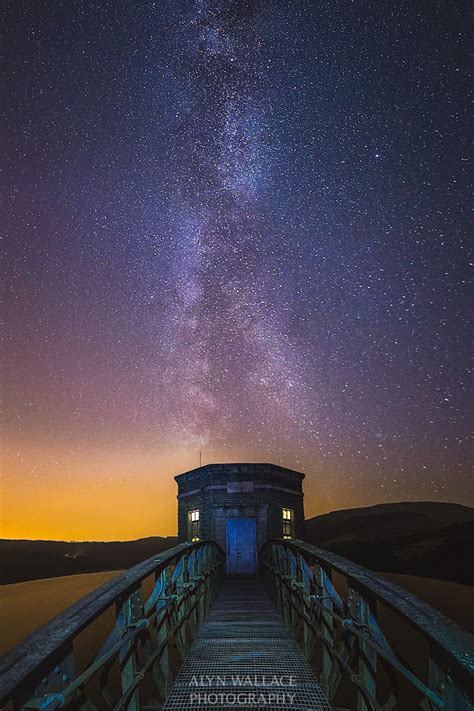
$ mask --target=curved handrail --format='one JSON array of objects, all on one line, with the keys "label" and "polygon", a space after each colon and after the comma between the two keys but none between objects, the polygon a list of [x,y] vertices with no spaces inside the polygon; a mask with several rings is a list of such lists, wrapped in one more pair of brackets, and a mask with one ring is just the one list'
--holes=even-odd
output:
[{"label": "curved handrail", "polygon": [[[378,601],[405,619],[425,637],[433,648],[438,650],[444,659],[451,660],[444,666],[449,667],[448,682],[450,673],[456,676],[467,693],[472,693],[474,666],[474,637],[440,612],[402,588],[367,569],[339,555],[299,540],[272,539],[266,542],[260,550],[260,561],[265,564],[265,559],[271,557],[272,546],[280,546],[303,559],[308,566],[318,566],[324,579],[319,588],[319,594],[306,597],[317,604],[326,617],[338,622],[347,629],[353,625],[352,633],[357,634],[362,644],[372,642],[372,649],[381,644],[387,650],[389,646],[380,630],[377,630],[378,639],[369,640],[370,632],[377,627],[377,623],[370,613],[370,607],[366,601]],[[343,576],[347,580],[349,588],[360,594],[360,602],[366,604],[367,608],[364,624],[334,613],[333,606],[351,617],[350,604],[344,603],[335,590],[331,582],[330,571],[335,571]],[[280,576],[290,589],[296,589],[304,577],[301,571],[292,576],[279,571]],[[443,674],[439,674],[438,689],[444,690]],[[386,656],[390,663],[396,662],[391,651]],[[323,643],[329,648],[332,641],[322,639]],[[325,595],[329,601],[328,605],[324,604]],[[369,637],[364,637],[364,630],[368,631]],[[434,695],[431,701],[437,704]],[[278,555],[273,555],[274,562]]]},{"label": "curved handrail", "polygon": [[157,576],[163,571],[171,566],[176,566],[183,557],[206,546],[213,548],[221,564],[225,557],[222,549],[216,542],[206,540],[193,543],[184,543],[151,557],[108,581],[73,604],[10,650],[0,658],[0,705],[10,698],[16,689],[35,673],[44,669],[63,647],[69,643],[116,602],[128,600],[139,587],[144,580],[153,574]]},{"label": "curved handrail", "polygon": [[285,542],[289,547],[314,557],[332,569],[340,573],[379,599],[383,603],[415,625],[423,634],[442,648],[446,653],[455,658],[458,664],[470,674],[474,673],[474,636],[463,629],[449,618],[413,594],[367,569],[339,555],[298,540]]}]

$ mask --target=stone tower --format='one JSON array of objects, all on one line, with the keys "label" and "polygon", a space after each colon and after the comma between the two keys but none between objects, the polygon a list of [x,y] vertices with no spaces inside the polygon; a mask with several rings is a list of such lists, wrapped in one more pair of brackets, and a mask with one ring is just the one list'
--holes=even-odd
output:
[{"label": "stone tower", "polygon": [[208,539],[217,541],[226,552],[228,573],[252,573],[256,571],[258,550],[267,539],[274,538],[304,538],[304,516],[302,482],[305,474],[268,463],[244,463],[240,464],[209,464],[175,476],[178,487],[178,534],[180,542]]}]

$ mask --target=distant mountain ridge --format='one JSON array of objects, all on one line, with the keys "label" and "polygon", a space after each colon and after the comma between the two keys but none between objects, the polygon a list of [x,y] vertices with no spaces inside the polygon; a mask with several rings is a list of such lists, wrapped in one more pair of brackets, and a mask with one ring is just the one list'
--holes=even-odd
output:
[{"label": "distant mountain ridge", "polygon": [[382,504],[370,507],[337,511],[308,519],[306,523],[306,541],[330,550],[374,570],[442,579],[474,585],[474,573],[472,562],[474,558],[474,508],[452,503],[428,502],[403,502],[394,504]]},{"label": "distant mountain ridge", "polygon": [[[401,535],[436,530],[449,525],[467,522],[474,519],[474,509],[469,507],[458,504],[433,502],[404,502],[391,504],[380,504],[375,506],[352,509],[339,510],[308,519],[305,523],[306,529],[306,536],[320,541],[333,538],[348,533],[353,535],[357,530],[357,535],[361,537],[365,533],[372,539],[375,533],[382,533],[385,538],[390,537],[397,538]],[[374,518],[377,519],[377,528],[374,532]]]},{"label": "distant mountain ridge", "polygon": [[77,574],[126,569],[177,544],[177,537],[152,537],[128,541],[98,542],[79,542],[43,541],[0,539],[0,584]]}]

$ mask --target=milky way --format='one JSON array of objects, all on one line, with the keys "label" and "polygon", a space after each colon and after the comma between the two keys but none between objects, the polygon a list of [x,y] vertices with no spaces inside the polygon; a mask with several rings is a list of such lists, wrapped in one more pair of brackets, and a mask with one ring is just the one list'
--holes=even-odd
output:
[{"label": "milky way", "polygon": [[[305,434],[301,421],[307,411],[304,362],[288,332],[290,308],[279,291],[280,285],[271,254],[272,244],[278,241],[266,201],[266,191],[278,162],[278,149],[268,127],[273,115],[267,73],[268,62],[255,29],[256,7],[253,12],[225,2],[196,4],[190,12],[184,12],[172,35],[175,41],[173,75],[187,109],[176,113],[175,135],[168,158],[175,189],[172,193],[173,222],[170,229],[174,246],[174,280],[176,292],[169,300],[166,333],[169,362],[163,384],[169,398],[176,404],[169,414],[175,426],[175,434],[185,445],[206,446],[221,438],[250,436],[257,422],[260,442],[273,443],[275,417],[296,436]],[[237,393],[242,406],[229,403],[229,393]]]},{"label": "milky way", "polygon": [[[173,474],[204,461],[269,460],[306,471],[308,512],[389,500],[434,499],[473,502],[470,450],[468,260],[469,130],[466,6],[402,1],[391,4],[220,0],[36,3],[25,0],[6,5],[5,24],[8,33],[6,96],[6,229],[9,247],[7,303],[9,312],[5,352],[6,438],[5,497],[9,516],[7,535],[30,535],[29,498],[53,527],[37,535],[128,536],[156,532],[158,504],[164,532],[174,530]],[[118,523],[111,504],[128,507],[134,514]],[[84,528],[68,528],[72,509]]]}]

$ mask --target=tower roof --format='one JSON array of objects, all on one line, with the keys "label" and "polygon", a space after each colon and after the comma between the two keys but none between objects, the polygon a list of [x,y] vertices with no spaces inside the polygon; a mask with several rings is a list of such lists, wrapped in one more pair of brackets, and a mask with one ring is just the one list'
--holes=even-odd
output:
[{"label": "tower roof", "polygon": [[252,474],[252,469],[257,469],[261,471],[272,471],[276,470],[283,474],[290,475],[301,481],[305,478],[305,474],[301,472],[267,462],[241,462],[239,463],[215,463],[203,465],[179,474],[174,477],[176,481],[201,472],[207,472],[218,469],[220,470],[228,468],[235,470],[228,473],[245,473]]}]

